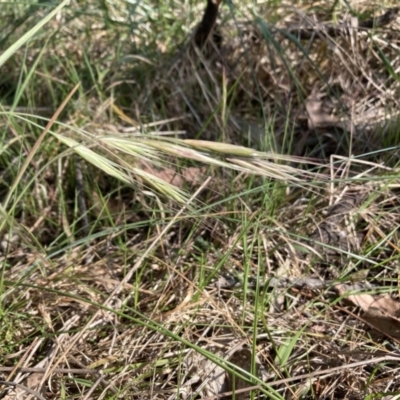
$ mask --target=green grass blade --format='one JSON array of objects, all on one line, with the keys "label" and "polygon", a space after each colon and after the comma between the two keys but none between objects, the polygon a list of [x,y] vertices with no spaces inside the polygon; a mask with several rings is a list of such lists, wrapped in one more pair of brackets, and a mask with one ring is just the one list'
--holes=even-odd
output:
[{"label": "green grass blade", "polygon": [[69,0],[65,0],[56,7],[56,8],[45,17],[41,21],[9,47],[0,57],[0,67],[21,47],[31,39],[32,39],[37,32],[46,24],[63,8],[69,3]]}]

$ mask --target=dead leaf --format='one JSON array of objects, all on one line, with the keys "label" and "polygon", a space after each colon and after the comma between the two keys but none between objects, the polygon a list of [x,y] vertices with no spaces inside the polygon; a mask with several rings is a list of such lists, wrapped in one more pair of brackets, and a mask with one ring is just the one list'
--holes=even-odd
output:
[{"label": "dead leaf", "polygon": [[386,334],[391,337],[398,338],[400,339],[400,320],[397,318],[387,314],[383,313],[378,309],[372,308],[366,313],[361,317],[367,322],[370,323],[373,327],[379,328],[379,332]]},{"label": "dead leaf", "polygon": [[[351,294],[345,297],[355,305],[361,308],[364,312],[361,317],[368,323],[377,329],[381,333],[385,334],[391,337],[400,338],[400,303],[386,295],[378,296],[373,296],[369,294]],[[338,285],[336,288],[342,296],[351,291],[358,290],[357,285],[353,286],[347,285]]]}]

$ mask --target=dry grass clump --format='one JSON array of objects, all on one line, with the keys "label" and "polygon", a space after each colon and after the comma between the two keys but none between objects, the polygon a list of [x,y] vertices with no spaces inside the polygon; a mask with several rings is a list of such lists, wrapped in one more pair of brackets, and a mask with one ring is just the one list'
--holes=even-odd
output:
[{"label": "dry grass clump", "polygon": [[[397,114],[397,13],[380,27],[366,27],[366,21],[387,11],[357,2],[358,12],[373,10],[358,20],[363,29],[338,28],[350,20],[349,9],[268,3],[268,16],[262,5],[239,4],[234,15],[223,6],[217,40],[200,50],[190,46],[168,66],[162,64],[177,52],[173,41],[194,27],[198,9],[189,9],[190,3],[162,2],[158,10],[148,1],[135,5],[113,0],[85,5],[74,3],[49,22],[46,32],[32,38],[3,65],[10,79],[1,78],[0,145],[0,262],[1,268],[0,393],[4,398],[71,399],[189,399],[234,398],[310,399],[373,398],[396,395],[400,390],[397,375],[400,309],[398,295],[399,174],[396,150],[383,148],[365,157],[304,158],[285,155],[289,153],[327,156],[335,151],[353,153],[376,149],[377,115],[386,115],[381,141],[397,144],[397,134],[390,126]],[[38,9],[15,9],[22,22],[6,27],[2,39],[11,44],[47,12],[40,4]],[[133,69],[130,82],[118,80]],[[224,139],[219,142],[192,139],[196,137]],[[245,142],[257,145],[257,150],[238,145]],[[262,152],[278,148],[282,154]]]},{"label": "dry grass clump", "polygon": [[180,116],[188,135],[207,138],[220,138],[236,143],[249,143],[258,147],[326,157],[339,152],[343,154],[355,153],[359,154],[378,149],[383,139],[389,145],[392,136],[390,132],[397,119],[396,79],[398,12],[396,8],[374,8],[368,3],[358,3],[353,9],[292,5],[268,3],[264,8],[253,9],[245,4],[234,14],[223,8],[216,41],[211,42],[203,52],[190,46],[181,51],[173,63],[159,66],[156,78],[151,77],[154,89],[136,101],[138,110],[146,110],[149,106],[155,116]]},{"label": "dry grass clump", "polygon": [[[95,234],[51,254],[32,252],[22,244],[4,241],[3,248],[10,266],[3,284],[7,319],[3,335],[8,347],[1,361],[0,372],[22,385],[34,390],[45,398],[58,397],[62,391],[70,398],[116,398],[120,397],[162,399],[181,398],[210,398],[234,390],[240,398],[248,398],[250,390],[263,393],[265,398],[363,398],[370,394],[394,393],[399,390],[396,375],[396,356],[391,350],[400,337],[396,314],[397,298],[392,284],[398,279],[396,233],[392,226],[398,226],[397,171],[370,165],[374,169],[347,182],[342,177],[352,175],[352,164],[345,160],[332,170],[338,183],[305,193],[288,209],[283,200],[272,216],[266,200],[262,206],[266,210],[252,213],[247,224],[235,224],[233,220],[249,213],[239,209],[230,215],[223,206],[217,215],[186,214],[166,225],[157,219],[121,225]],[[327,242],[315,235],[327,221],[340,233],[341,242]],[[365,304],[367,293],[373,294],[383,311],[376,306],[373,313]],[[122,206],[113,217],[114,221],[125,220],[126,209]],[[357,246],[342,247],[344,236],[351,245],[357,239]],[[284,190],[279,194],[289,200],[293,194]],[[20,318],[12,318],[15,306]],[[329,237],[335,238],[334,232],[325,229]],[[349,197],[356,200],[349,207]],[[371,182],[380,174],[379,182]]]}]

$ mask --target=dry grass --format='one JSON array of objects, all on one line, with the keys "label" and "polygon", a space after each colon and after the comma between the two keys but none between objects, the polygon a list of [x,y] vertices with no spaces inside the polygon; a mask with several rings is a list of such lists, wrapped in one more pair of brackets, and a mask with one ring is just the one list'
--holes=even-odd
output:
[{"label": "dry grass", "polygon": [[[328,399],[395,398],[399,392],[397,347],[400,340],[398,281],[399,172],[397,159],[398,67],[398,16],[382,27],[365,30],[327,28],[331,24],[344,24],[357,14],[361,22],[385,13],[383,6],[357,2],[352,11],[340,4],[269,4],[222,6],[219,30],[223,38],[220,48],[207,47],[203,54],[184,43],[199,16],[197,7],[165,1],[158,10],[149,1],[134,5],[115,0],[104,3],[74,3],[61,11],[22,50],[14,51],[2,67],[0,82],[2,144],[0,148],[1,237],[0,374],[3,398],[76,399],[206,399],[217,398]],[[7,48],[50,12],[45,6],[30,6],[0,10],[8,24],[0,40]]]},{"label": "dry grass", "polygon": [[[397,72],[398,48],[396,33],[398,26],[397,12],[375,7],[373,14],[363,15],[367,10],[370,14],[373,9],[369,3],[357,3],[353,10],[353,23],[348,9],[312,6],[296,7],[283,3],[269,4],[255,10],[251,7],[240,7],[237,18],[233,20],[231,11],[224,10],[225,18],[218,28],[223,43],[207,49],[203,55],[191,49],[182,52],[166,68],[158,65],[156,75],[152,77],[154,89],[134,101],[138,109],[148,106],[156,116],[161,111],[169,116],[180,116],[188,134],[238,143],[247,143],[254,146],[302,155],[306,154],[327,158],[331,154],[365,153],[380,148],[382,139],[389,145],[393,126],[397,120]],[[357,29],[357,24],[361,25],[382,14],[391,16],[385,26],[374,29]],[[278,23],[270,22],[271,14]],[[331,26],[339,27],[332,33]],[[161,106],[160,99],[167,102]]]}]

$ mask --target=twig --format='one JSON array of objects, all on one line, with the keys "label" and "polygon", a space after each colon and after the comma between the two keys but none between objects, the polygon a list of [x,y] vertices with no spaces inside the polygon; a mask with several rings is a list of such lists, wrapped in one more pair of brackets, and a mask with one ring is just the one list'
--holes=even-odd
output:
[{"label": "twig", "polygon": [[[10,372],[14,371],[22,373],[45,373],[47,370],[47,368],[24,367],[23,367],[0,367],[0,372]],[[69,373],[82,375],[83,374],[89,374],[93,375],[100,374],[100,371],[95,369],[62,368],[57,368],[52,372],[56,373],[60,373],[65,374]]]},{"label": "twig", "polygon": [[194,39],[196,44],[199,48],[202,48],[207,40],[215,24],[218,14],[218,10],[221,0],[207,0],[207,6],[204,13],[201,21],[197,28]]},{"label": "twig", "polygon": [[[284,278],[272,278],[265,282],[259,281],[258,286],[261,288],[281,288],[294,287],[302,289],[308,289],[313,290],[330,288],[335,284],[332,280],[326,281],[314,278]],[[240,279],[234,276],[232,277],[221,277],[216,280],[212,285],[220,289],[229,289],[235,287],[238,282],[239,284]],[[257,283],[256,279],[250,277],[248,281],[248,286],[251,288],[257,287]]]},{"label": "twig", "polygon": [[[344,24],[340,24],[337,26],[329,26],[325,28],[304,28],[292,29],[288,30],[289,33],[296,36],[300,39],[312,39],[316,34],[320,34],[324,36],[331,37],[338,37],[344,31],[349,29],[369,30],[375,28],[382,27],[387,25],[395,20],[399,12],[400,8],[390,8],[387,12],[382,15],[378,17],[374,17],[364,21],[359,21],[357,27],[350,27]],[[285,32],[280,29],[276,31],[284,34]]]},{"label": "twig", "polygon": [[101,382],[102,384],[102,377],[100,376],[97,380],[91,387],[89,391],[87,392],[85,396],[82,400],[88,400],[94,391]]},{"label": "twig", "polygon": [[21,384],[14,382],[4,381],[0,381],[0,384],[4,385],[13,386],[17,387],[35,396],[40,400],[46,400],[41,394]]},{"label": "twig", "polygon": [[[272,382],[266,382],[266,386],[270,387],[297,381],[297,380],[311,378],[327,374],[328,375],[344,370],[374,363],[377,363],[387,361],[400,361],[400,356],[391,356],[387,355],[387,356],[378,357],[353,363],[319,371],[316,371],[309,373],[296,376],[290,378],[282,379]],[[264,385],[255,385],[257,386],[248,387],[243,389],[239,389],[234,392],[227,392],[214,396],[207,397],[202,400],[211,400],[223,398],[229,395],[242,393],[260,389],[264,387]]]}]

